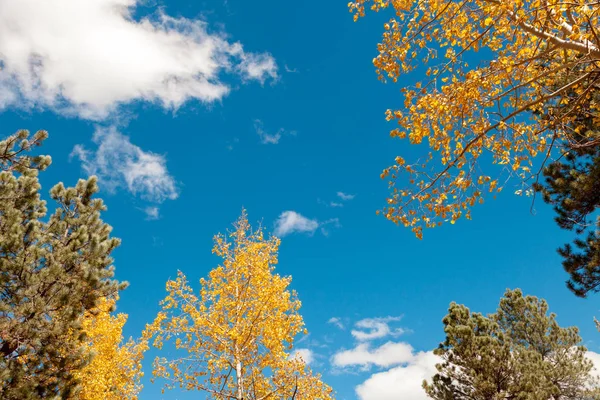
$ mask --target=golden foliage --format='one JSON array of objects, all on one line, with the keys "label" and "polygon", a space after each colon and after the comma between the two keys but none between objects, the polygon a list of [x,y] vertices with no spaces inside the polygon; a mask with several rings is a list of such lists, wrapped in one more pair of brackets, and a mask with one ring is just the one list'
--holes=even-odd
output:
[{"label": "golden foliage", "polygon": [[103,298],[94,311],[85,314],[82,324],[82,328],[86,335],[86,350],[93,355],[91,362],[82,369],[74,372],[75,377],[81,382],[80,390],[75,397],[80,400],[121,400],[126,399],[135,400],[141,389],[140,379],[143,375],[141,363],[144,351],[148,348],[147,341],[142,339],[139,343],[131,339],[123,343],[122,330],[128,315],[121,313],[115,316],[111,315],[116,300]]},{"label": "golden foliage", "polygon": [[[429,155],[414,163],[397,156],[394,164],[383,171],[382,178],[389,178],[391,193],[383,212],[388,219],[412,229],[420,239],[424,227],[432,228],[446,221],[453,223],[461,217],[470,218],[471,207],[483,201],[484,193],[499,192],[503,186],[501,179],[515,177],[521,180],[522,187],[516,194],[527,192],[536,174],[531,172],[533,158],[540,154],[547,158],[551,156],[553,146],[573,143],[580,131],[576,118],[584,113],[600,122],[599,107],[590,94],[599,88],[600,70],[600,6],[597,1],[581,0],[566,1],[558,0],[358,0],[348,4],[355,20],[365,15],[366,7],[376,11],[391,8],[396,14],[384,27],[384,33],[374,63],[380,80],[397,82],[400,76],[422,66],[427,79],[410,88],[404,88],[404,109],[387,111],[387,119],[396,121],[399,126],[391,132],[391,137],[408,138],[411,144],[419,144],[426,140],[430,149]],[[491,163],[504,166],[498,175],[486,173],[482,165]],[[408,175],[408,183],[397,185],[402,172]],[[443,49],[444,62],[433,63]],[[477,60],[478,67],[469,67],[467,60]]]},{"label": "golden foliage", "polygon": [[157,358],[154,363],[154,377],[167,379],[167,388],[178,386],[185,389],[207,391],[212,398],[248,400],[293,398],[297,400],[331,399],[331,389],[298,358],[290,359],[290,353],[295,335],[305,330],[303,320],[299,313],[300,303],[295,292],[287,290],[291,279],[273,273],[280,241],[276,237],[265,238],[262,230],[252,231],[244,211],[229,236],[215,235],[214,254],[224,259],[222,264],[210,272],[208,279],[200,279],[201,289],[199,295],[195,294],[183,273],[179,272],[176,280],[169,280],[166,285],[168,296],[161,302],[162,310],[153,323],[146,328],[148,333],[155,336],[154,345],[161,350],[166,343],[172,353],[183,353],[173,359]]}]

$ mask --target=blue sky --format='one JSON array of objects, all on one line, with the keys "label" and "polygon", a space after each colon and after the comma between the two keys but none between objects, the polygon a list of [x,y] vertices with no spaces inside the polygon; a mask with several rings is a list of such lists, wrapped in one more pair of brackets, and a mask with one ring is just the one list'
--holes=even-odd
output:
[{"label": "blue sky", "polygon": [[[529,199],[513,196],[510,189],[473,211],[473,220],[427,232],[423,241],[374,213],[384,205],[388,185],[378,176],[396,157],[421,151],[387,135],[392,126],[384,120],[384,110],[401,105],[400,86],[379,84],[371,63],[386,15],[373,15],[354,24],[344,1],[293,2],[269,0],[167,1],[110,0],[37,2],[0,0],[0,56],[5,68],[0,74],[3,132],[45,129],[51,134],[43,150],[54,158],[52,167],[41,177],[45,191],[60,180],[70,185],[91,173],[99,174],[108,210],[104,217],[124,243],[114,254],[118,278],[132,284],[122,294],[118,309],[130,315],[125,334],[137,336],[156,314],[166,281],[180,269],[195,283],[219,262],[211,253],[213,234],[227,230],[245,206],[251,221],[283,234],[278,273],[293,276],[293,285],[303,303],[302,313],[311,335],[297,345],[342,399],[422,399],[420,380],[431,373],[434,360],[429,352],[444,338],[441,321],[451,300],[482,312],[493,312],[505,289],[521,287],[526,293],[546,298],[562,325],[578,325],[589,350],[600,351],[600,343],[592,318],[600,314],[597,297],[578,299],[565,288],[566,276],[554,249],[570,239],[554,225],[552,211],[539,201],[532,215]],[[198,399],[198,393],[169,392],[161,396],[161,386],[145,380],[141,399]],[[151,351],[145,364],[147,378],[150,374]],[[401,83],[412,84],[412,75]]]}]

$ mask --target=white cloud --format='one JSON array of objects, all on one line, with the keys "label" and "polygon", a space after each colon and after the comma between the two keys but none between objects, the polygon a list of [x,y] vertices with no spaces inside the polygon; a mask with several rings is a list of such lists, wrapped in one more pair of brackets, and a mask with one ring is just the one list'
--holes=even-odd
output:
[{"label": "white cloud", "polygon": [[332,218],[325,221],[321,222],[320,222],[319,226],[321,227],[321,232],[325,237],[329,236],[330,232],[329,228],[326,226],[331,225],[336,228],[340,228],[341,226],[340,221],[339,223],[339,218]]},{"label": "white cloud", "polygon": [[292,136],[296,135],[296,131],[287,131],[281,128],[274,133],[270,133],[265,129],[262,121],[258,119],[254,119],[254,125],[255,131],[259,137],[262,144],[278,144],[281,139],[284,135],[292,135]]},{"label": "white cloud", "polygon": [[362,366],[360,367],[367,368],[373,365],[384,367],[406,363],[412,360],[413,355],[412,353],[413,349],[409,344],[401,342],[387,342],[381,346],[371,350],[369,343],[364,343],[358,344],[354,349],[338,351],[332,358],[332,364],[337,367]]},{"label": "white cloud", "polygon": [[594,366],[594,371],[593,369],[592,375],[596,376],[596,377],[600,378],[600,354],[592,351],[587,351],[586,353],[586,357],[591,360]]},{"label": "white cloud", "polygon": [[337,196],[344,201],[348,201],[354,199],[355,197],[355,195],[349,194],[347,194],[343,192],[339,191],[338,193],[337,191]]},{"label": "white cloud", "polygon": [[154,206],[149,206],[144,209],[144,211],[146,214],[148,220],[154,220],[159,219],[160,215],[159,212],[159,208]]},{"label": "white cloud", "polygon": [[408,400],[428,400],[422,385],[423,380],[430,380],[432,376],[436,374],[435,364],[442,360],[433,354],[432,351],[416,353],[405,365],[399,366],[386,371],[373,374],[364,382],[355,388],[357,395],[360,400],[395,400],[399,399]]},{"label": "white cloud", "polygon": [[159,10],[138,20],[133,18],[133,13],[142,0],[62,0],[50,1],[28,0],[0,0],[0,108],[12,106],[27,108],[35,107],[48,108],[61,113],[92,119],[105,119],[120,105],[140,100],[157,103],[166,108],[175,109],[191,99],[207,102],[218,101],[229,93],[230,87],[222,81],[223,73],[239,75],[243,81],[254,80],[263,82],[268,78],[277,78],[277,66],[272,56],[266,53],[257,54],[245,52],[241,44],[228,41],[223,34],[209,32],[207,23],[201,20],[172,17]]},{"label": "white cloud", "polygon": [[403,328],[398,328],[392,329],[389,325],[390,322],[399,321],[402,317],[391,317],[378,318],[369,318],[361,320],[355,323],[355,327],[361,330],[352,330],[351,333],[353,337],[360,341],[364,341],[382,338],[389,335],[394,336],[398,336],[405,332]]},{"label": "white cloud", "polygon": [[[95,133],[93,140],[98,146],[95,151],[86,150],[82,145],[76,145],[71,155],[79,158],[86,173],[90,175],[97,175],[104,187],[112,191],[119,187],[123,187],[133,194],[138,196],[145,200],[159,203],[169,199],[177,199],[178,191],[174,180],[167,170],[165,157],[161,155],[144,151],[139,147],[131,143],[129,137],[120,133],[114,128],[98,128]],[[152,210],[147,215],[158,214],[158,209]]]},{"label": "white cloud", "polygon": [[324,201],[319,198],[317,198],[317,203],[323,205],[327,207],[334,207],[332,208],[343,207],[344,205],[344,204],[339,202],[333,201],[328,202]]},{"label": "white cloud", "polygon": [[341,318],[335,317],[331,317],[327,322],[327,323],[332,324],[340,329],[345,329],[345,328],[341,320]]},{"label": "white cloud", "polygon": [[277,72],[277,66],[272,56],[268,54],[261,54],[243,53],[241,57],[241,62],[238,67],[244,79],[249,80],[258,80],[263,84],[267,77],[271,77],[274,81],[278,77]]},{"label": "white cloud", "polygon": [[292,233],[306,233],[313,234],[319,226],[319,222],[316,220],[307,218],[294,211],[285,211],[280,215],[275,223],[275,230],[274,232],[276,236],[282,237]]},{"label": "white cloud", "polygon": [[281,129],[276,132],[271,134],[266,131],[263,124],[261,120],[256,119],[254,122],[254,128],[260,139],[262,144],[278,144],[281,138],[284,131]]},{"label": "white cloud", "polygon": [[307,348],[298,348],[300,349],[295,349],[295,351],[290,355],[290,359],[293,359],[297,357],[301,358],[304,362],[305,364],[310,365],[314,360],[314,355],[313,351]]}]

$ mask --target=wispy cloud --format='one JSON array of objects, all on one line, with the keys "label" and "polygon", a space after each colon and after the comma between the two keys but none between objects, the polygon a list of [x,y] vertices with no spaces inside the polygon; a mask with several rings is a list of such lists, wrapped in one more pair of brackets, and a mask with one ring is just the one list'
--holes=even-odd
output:
[{"label": "wispy cloud", "polygon": [[319,226],[319,222],[316,220],[307,218],[300,214],[294,211],[284,211],[275,222],[275,230],[274,232],[276,236],[283,237],[292,233],[308,233],[310,234],[314,233]]},{"label": "wispy cloud", "polygon": [[412,359],[413,348],[409,344],[401,342],[397,343],[393,342],[388,342],[372,350],[369,343],[363,343],[359,344],[353,349],[340,351],[334,354],[331,361],[335,367],[341,367],[358,366],[367,368],[373,365],[381,367],[387,367],[408,362]]},{"label": "wispy cloud", "polygon": [[232,151],[239,142],[239,138],[235,137],[230,141],[227,141],[227,145],[226,148],[230,151]]},{"label": "wispy cloud", "polygon": [[319,198],[317,199],[317,203],[323,205],[327,207],[339,208],[344,206],[344,204],[339,202],[333,201],[329,201],[331,202],[324,201]]},{"label": "wispy cloud", "polygon": [[325,207],[330,207],[337,208],[344,207],[344,202],[350,201],[351,200],[355,198],[355,195],[349,194],[347,194],[343,192],[338,192],[336,193],[337,197],[342,201],[324,201],[319,198],[317,200],[318,203],[327,206]]},{"label": "wispy cloud", "polygon": [[144,211],[146,215],[148,220],[154,220],[159,219],[160,215],[159,210],[159,208],[155,206],[148,206],[150,207],[146,207],[143,211]]},{"label": "wispy cloud", "polygon": [[339,219],[340,218],[333,218],[329,219],[319,223],[319,225],[321,229],[321,233],[325,236],[329,236],[330,232],[330,227],[332,226],[335,228],[340,228],[341,226]]},{"label": "wispy cloud", "polygon": [[277,78],[277,64],[269,53],[248,53],[240,43],[228,41],[225,34],[209,32],[207,21],[168,16],[162,9],[136,20],[134,13],[143,0],[62,0],[59,7],[52,1],[21,0],[16,1],[0,1],[0,93],[0,107],[47,108],[64,114],[99,120],[106,118],[121,105],[141,100],[158,104],[166,108],[175,109],[191,99],[207,102],[219,101],[230,92],[230,86],[222,80],[224,74],[238,76],[244,81],[263,81]]},{"label": "wispy cloud", "polygon": [[[160,203],[168,199],[176,199],[179,193],[174,178],[168,173],[165,156],[143,150],[139,147],[131,143],[130,139],[113,128],[97,128],[92,141],[98,146],[95,150],[89,150],[81,145],[76,145],[71,155],[80,159],[84,170],[88,175],[97,175],[105,188],[112,192],[118,188],[124,188],[134,195],[151,202]],[[158,216],[158,208],[149,207],[146,212],[149,217]]]},{"label": "wispy cloud", "polygon": [[406,332],[403,328],[390,328],[390,322],[394,322],[402,320],[400,316],[395,317],[391,316],[380,318],[369,318],[363,319],[355,323],[355,328],[359,328],[351,331],[352,336],[359,341],[365,341],[382,338],[389,336],[398,336]]},{"label": "wispy cloud", "polygon": [[293,233],[303,233],[311,235],[315,233],[316,230],[320,228],[321,233],[325,236],[328,236],[330,232],[328,228],[332,226],[337,228],[341,227],[340,223],[338,218],[331,218],[324,221],[308,218],[297,212],[292,210],[282,212],[274,224],[275,227],[274,234],[279,237],[283,237]]},{"label": "wispy cloud", "polygon": [[289,135],[293,136],[296,135],[296,131],[287,131],[282,128],[273,133],[269,133],[264,127],[264,125],[262,121],[258,119],[254,119],[254,127],[255,131],[259,137],[262,144],[278,144],[281,139],[284,135]]},{"label": "wispy cloud", "polygon": [[274,80],[278,79],[277,70],[277,66],[273,57],[269,54],[259,54],[245,53],[241,52],[241,61],[237,68],[245,80],[258,80],[263,84],[268,77]]},{"label": "wispy cloud", "polygon": [[326,322],[329,324],[331,324],[343,330],[345,329],[345,327],[340,317],[332,317]]},{"label": "wispy cloud", "polygon": [[339,191],[338,190],[337,195],[341,200],[345,201],[349,201],[354,199],[356,195],[352,194],[347,194],[343,192]]}]

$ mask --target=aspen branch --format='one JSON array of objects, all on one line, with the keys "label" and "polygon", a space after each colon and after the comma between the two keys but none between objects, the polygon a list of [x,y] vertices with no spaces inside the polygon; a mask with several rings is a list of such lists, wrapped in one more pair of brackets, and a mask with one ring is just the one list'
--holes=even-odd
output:
[{"label": "aspen branch", "polygon": [[[537,37],[548,41],[563,49],[573,50],[583,54],[591,55],[596,60],[600,59],[600,49],[588,41],[584,43],[579,42],[568,39],[562,39],[548,32],[546,32],[536,28],[532,25],[523,21],[519,21],[518,17],[513,11],[506,10],[507,13],[514,22],[526,32],[531,34]],[[500,2],[496,0],[483,0],[501,6]],[[566,28],[568,27],[572,32],[572,27],[565,22],[564,23]]]},{"label": "aspen branch", "polygon": [[483,138],[489,132],[497,128],[503,123],[528,109],[533,106],[555,97],[562,93],[586,78],[591,74],[588,73],[550,94],[539,98],[522,106],[495,124],[489,127],[468,142],[464,147],[458,156],[457,156],[430,182],[421,190],[411,197],[411,199],[404,203],[403,207],[405,207],[412,202],[422,193],[428,190],[439,181],[440,178],[446,174],[448,170],[455,166],[458,162],[474,144]]}]

